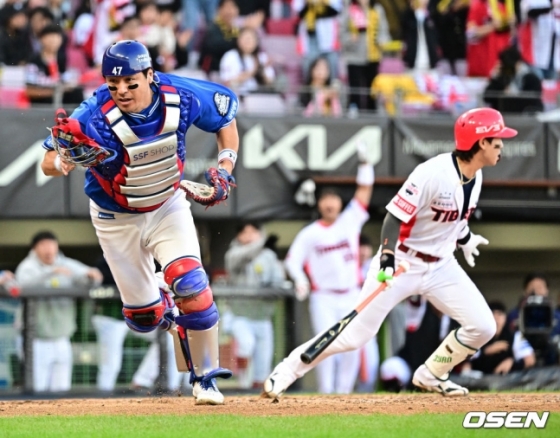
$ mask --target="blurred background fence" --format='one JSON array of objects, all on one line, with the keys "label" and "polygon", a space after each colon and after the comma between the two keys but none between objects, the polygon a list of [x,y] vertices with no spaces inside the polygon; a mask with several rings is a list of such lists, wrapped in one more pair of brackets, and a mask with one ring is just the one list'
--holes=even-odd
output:
[{"label": "blurred background fence", "polygon": [[[34,367],[33,340],[41,337],[36,328],[37,313],[36,306],[40,300],[48,298],[71,298],[77,301],[77,330],[71,339],[73,363],[72,370],[72,393],[95,395],[98,369],[103,357],[102,348],[97,339],[93,321],[99,313],[99,304],[103,302],[105,314],[120,315],[122,306],[117,289],[111,286],[103,286],[91,289],[85,288],[60,289],[52,288],[24,288],[17,298],[12,297],[0,285],[0,397],[16,397],[25,394],[33,394],[33,373]],[[303,332],[304,321],[294,303],[292,285],[287,282],[286,287],[257,289],[229,287],[224,285],[213,286],[213,292],[222,317],[220,329],[220,350],[222,366],[229,368],[237,375],[236,354],[237,347],[230,330],[224,327],[224,321],[228,321],[229,308],[235,300],[248,300],[257,308],[266,302],[273,303],[274,362],[281,360],[287,352],[303,340],[295,334]],[[175,367],[173,353],[167,350],[172,346],[168,341],[169,334],[161,330],[154,336],[138,335],[127,328],[122,351],[122,363],[113,394],[129,395],[150,393],[157,394],[171,394],[190,388],[187,376],[182,376],[177,387],[169,388],[168,367]],[[133,378],[153,344],[157,345],[156,353],[149,356],[149,360],[154,361],[157,373],[146,386],[135,384]],[[235,378],[220,385],[224,389],[242,389]],[[124,325],[124,321],[120,316],[114,323]],[[108,394],[100,390],[99,394]],[[147,381],[141,378],[139,382]]]}]

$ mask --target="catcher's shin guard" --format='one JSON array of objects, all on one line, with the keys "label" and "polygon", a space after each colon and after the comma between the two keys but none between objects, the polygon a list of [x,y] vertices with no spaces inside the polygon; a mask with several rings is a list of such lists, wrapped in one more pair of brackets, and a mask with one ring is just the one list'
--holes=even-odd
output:
[{"label": "catcher's shin guard", "polygon": [[201,311],[175,317],[177,330],[174,334],[176,359],[178,370],[184,372],[191,371],[191,384],[198,381],[203,381],[208,376],[209,380],[217,377],[228,378],[232,376],[231,371],[219,367],[218,327],[219,317],[217,306],[213,302],[208,309]]},{"label": "catcher's shin guard", "polygon": [[465,345],[460,342],[457,337],[457,330],[452,330],[425,363],[425,365],[432,374],[439,379],[447,379],[449,372],[457,365],[463,361],[469,356],[473,355],[477,350],[471,347]]}]

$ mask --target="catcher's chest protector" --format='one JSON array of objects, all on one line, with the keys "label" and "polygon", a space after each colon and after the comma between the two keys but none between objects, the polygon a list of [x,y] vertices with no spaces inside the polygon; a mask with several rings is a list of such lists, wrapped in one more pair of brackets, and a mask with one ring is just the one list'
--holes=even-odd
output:
[{"label": "catcher's chest protector", "polygon": [[185,137],[187,126],[184,120],[188,120],[192,98],[189,94],[180,94],[176,88],[170,85],[163,85],[158,88],[164,107],[161,119],[154,122],[132,127],[127,123],[122,113],[110,96],[100,108],[91,121],[98,138],[102,137],[105,144],[119,155],[118,159],[92,170],[94,175],[104,190],[121,206],[135,211],[149,211],[157,209],[161,204],[171,197],[177,188],[182,177],[186,146]]}]

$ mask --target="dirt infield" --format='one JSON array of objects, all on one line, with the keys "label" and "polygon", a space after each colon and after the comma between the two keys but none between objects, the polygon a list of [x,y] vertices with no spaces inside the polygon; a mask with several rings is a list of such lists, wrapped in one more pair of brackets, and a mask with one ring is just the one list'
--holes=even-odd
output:
[{"label": "dirt infield", "polygon": [[531,394],[503,393],[499,394],[475,394],[462,398],[447,398],[433,394],[327,396],[286,395],[277,403],[255,396],[227,397],[225,406],[195,406],[192,397],[136,398],[114,399],[70,399],[39,401],[10,401],[0,402],[0,417],[6,417],[26,415],[34,416],[49,415],[138,415],[171,414],[234,414],[252,416],[290,416],[333,414],[369,414],[374,413],[395,414],[436,413],[463,413],[469,411],[488,411],[492,410],[515,411],[531,410],[560,412],[560,393],[537,393]]}]

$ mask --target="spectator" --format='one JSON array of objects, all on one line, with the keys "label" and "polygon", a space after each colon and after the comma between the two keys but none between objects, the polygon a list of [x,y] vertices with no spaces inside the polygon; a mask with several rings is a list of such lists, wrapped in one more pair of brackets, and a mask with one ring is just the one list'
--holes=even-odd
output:
[{"label": "spectator", "polygon": [[433,351],[448,334],[456,323],[452,322],[448,316],[444,315],[425,299],[418,296],[414,296],[405,300],[406,326],[405,343],[396,355],[383,361],[380,368],[380,379],[385,390],[397,392],[405,388],[410,387],[412,371],[425,362]]},{"label": "spectator", "polygon": [[207,73],[214,72],[219,72],[221,59],[226,52],[235,48],[237,38],[239,31],[235,23],[238,17],[239,11],[237,6],[234,0],[220,0],[215,20],[208,28],[202,41],[199,62],[199,67]]},{"label": "spectator", "polygon": [[[270,372],[273,353],[273,328],[271,320],[276,306],[273,301],[235,298],[228,301],[234,317],[231,326],[231,330],[237,345],[237,363],[239,375],[239,383],[242,388],[260,388]],[[225,266],[231,284],[236,286],[260,288],[281,285],[285,278],[282,267],[274,251],[266,247],[267,237],[261,229],[260,225],[255,223],[244,223],[238,228],[236,238],[232,241],[228,250],[225,255]],[[248,374],[252,367],[253,375]]]},{"label": "spectator", "polygon": [[57,87],[62,87],[62,103],[80,103],[83,99],[83,89],[70,82],[71,78],[65,71],[65,66],[61,64],[58,54],[61,49],[63,39],[62,32],[59,26],[51,24],[44,27],[39,35],[40,41],[40,51],[34,54],[27,65],[26,71],[27,95],[29,99],[32,103],[39,103],[52,104],[55,98],[55,93],[57,93]]},{"label": "spectator", "polygon": [[339,117],[342,112],[339,97],[339,87],[335,85],[335,81],[333,81],[329,63],[326,57],[321,56],[310,65],[309,76],[305,84],[305,89],[300,96],[300,102],[304,109],[304,114],[306,117],[317,116],[330,116]]},{"label": "spectator", "polygon": [[434,68],[439,60],[439,47],[438,38],[434,21],[428,10],[428,0],[411,0],[409,6],[403,13],[401,20],[402,37],[405,47],[403,59],[408,68],[417,72],[425,72]]},{"label": "spectator", "polygon": [[275,72],[271,65],[267,54],[259,49],[259,37],[255,29],[251,28],[244,28],[240,30],[237,40],[237,47],[225,53],[220,62],[220,79],[225,85],[234,90],[237,94],[242,96],[250,92],[257,91],[261,88],[266,88],[271,86],[275,78]]},{"label": "spectator", "polygon": [[74,14],[74,24],[72,30],[72,40],[73,44],[79,47],[83,47],[87,42],[93,29],[94,21],[94,17],[91,5],[91,0],[81,0],[79,5]]},{"label": "spectator", "polygon": [[219,9],[224,1],[222,0],[182,0],[182,18],[181,27],[183,31],[179,37],[182,42],[182,46],[188,49],[192,48],[192,44],[193,38],[196,34],[199,28],[200,18],[201,13],[203,14],[205,23],[204,26],[208,29],[215,20],[217,9]]},{"label": "spectator", "polygon": [[7,5],[2,10],[3,21],[0,25],[0,65],[4,64],[10,66],[24,65],[32,49],[29,40],[27,30],[28,20],[25,11],[22,7],[17,7],[13,5]]},{"label": "spectator", "polygon": [[[517,307],[509,312],[507,319],[507,326],[511,333],[519,329],[519,323],[520,309],[524,306],[528,298],[535,295],[545,297],[549,297],[549,285],[547,277],[543,273],[535,272],[531,272],[525,277],[523,285],[524,289],[524,293]],[[558,353],[553,345],[546,351],[544,351],[544,364],[549,365],[558,365]],[[554,327],[550,335],[551,340],[560,334],[560,310],[556,309],[554,312]]]},{"label": "spectator", "polygon": [[[76,330],[76,308],[74,299],[61,297],[37,299],[36,306],[36,328],[33,341],[33,389],[37,392],[49,391],[56,392],[69,390],[71,386],[72,368],[72,350],[70,342],[70,338]],[[71,288],[77,286],[99,285],[102,281],[102,275],[98,269],[89,267],[78,261],[65,257],[59,250],[57,239],[53,233],[46,231],[37,233],[32,240],[30,253],[19,265],[16,270],[16,278],[22,287]]]},{"label": "spectator", "polygon": [[176,66],[174,55],[177,43],[174,31],[174,23],[172,14],[168,9],[161,13],[155,2],[149,2],[142,5],[139,9],[138,15],[141,23],[141,34],[140,41],[146,45],[150,53],[155,70],[166,72],[173,70]]},{"label": "spectator", "polygon": [[514,31],[516,18],[513,0],[472,0],[467,20],[467,53],[468,75],[473,76],[489,77],[497,62],[499,53],[510,45],[512,33]]},{"label": "spectator", "polygon": [[69,0],[47,0],[47,6],[53,16],[53,22],[59,26],[63,29],[67,29],[69,20],[68,13]]},{"label": "spectator", "polygon": [[49,24],[52,24],[54,20],[54,17],[51,11],[46,7],[40,6],[29,10],[28,14],[29,18],[29,36],[32,48],[34,53],[38,53],[41,49],[40,40],[40,34],[44,27]]},{"label": "spectator", "polygon": [[250,27],[256,30],[262,29],[265,20],[269,15],[271,0],[236,0],[239,10],[240,27]]},{"label": "spectator", "polygon": [[348,104],[361,109],[376,110],[376,102],[368,91],[378,71],[384,45],[390,41],[389,26],[385,14],[384,8],[375,0],[350,0],[349,5],[343,10],[342,43],[343,47],[342,54],[347,66],[347,73],[350,92]]},{"label": "spectator", "polygon": [[541,97],[542,89],[541,81],[534,69],[523,60],[520,53],[517,48],[512,46],[501,52],[499,56],[499,62],[493,72],[484,94],[484,101],[488,103],[491,107],[502,112],[520,112],[527,113],[543,111],[544,107]]},{"label": "spectator", "polygon": [[556,79],[560,68],[560,0],[521,0],[522,13],[527,21],[528,26],[529,38],[527,50],[523,52],[524,58],[531,62],[533,66],[539,69],[544,79]]},{"label": "spectator", "polygon": [[140,40],[141,34],[141,24],[139,18],[136,16],[129,16],[124,19],[119,28],[119,35],[117,40]]},{"label": "spectator", "polygon": [[343,0],[293,0],[292,5],[293,9],[300,18],[300,22],[298,32],[299,47],[303,58],[303,72],[304,76],[308,76],[312,64],[320,55],[328,60],[330,72],[334,78],[338,78],[338,51],[340,47],[338,23],[338,16],[343,7]]},{"label": "spectator", "polygon": [[98,0],[95,7],[94,18],[94,23],[90,33],[84,46],[86,56],[91,59],[94,65],[101,65],[103,55],[106,49],[116,40],[119,27],[126,17],[135,15],[136,11],[135,3],[131,0]]},{"label": "spectator", "polygon": [[519,331],[511,332],[506,325],[507,314],[505,305],[500,302],[493,302],[488,304],[497,323],[497,330],[492,340],[491,340],[474,354],[470,361],[463,365],[462,372],[466,372],[471,369],[480,371],[486,374],[507,374],[511,372],[526,369],[534,366],[536,361],[534,350],[528,342]]},{"label": "spectator", "polygon": [[431,16],[433,17],[438,37],[439,46],[441,49],[441,57],[449,63],[451,74],[456,75],[460,74],[457,63],[466,60],[466,26],[469,9],[470,0],[431,0],[430,3]]}]

